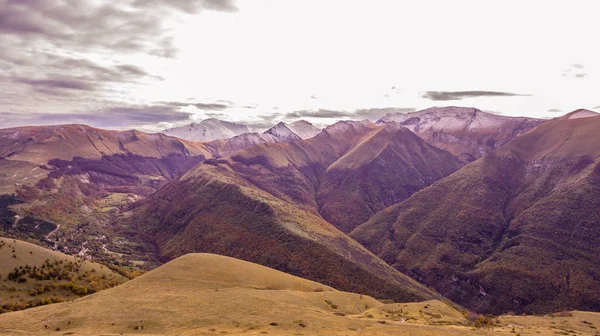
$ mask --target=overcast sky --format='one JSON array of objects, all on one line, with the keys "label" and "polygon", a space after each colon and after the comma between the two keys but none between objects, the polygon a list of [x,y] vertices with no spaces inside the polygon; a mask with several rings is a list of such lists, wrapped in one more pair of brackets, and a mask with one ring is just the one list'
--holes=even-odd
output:
[{"label": "overcast sky", "polygon": [[260,127],[283,121],[305,119],[321,125],[348,118],[377,118],[393,107],[403,111],[446,105],[470,106],[507,115],[554,117],[581,107],[600,111],[600,47],[597,32],[597,1],[532,1],[266,0],[0,0],[0,128],[24,125],[79,123],[114,129],[136,128],[151,131],[212,117],[233,121],[241,121]]}]

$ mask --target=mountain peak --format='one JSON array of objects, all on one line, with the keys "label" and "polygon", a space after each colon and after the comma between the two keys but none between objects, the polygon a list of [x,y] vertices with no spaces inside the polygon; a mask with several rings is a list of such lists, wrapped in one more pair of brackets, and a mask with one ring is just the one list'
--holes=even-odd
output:
[{"label": "mountain peak", "polygon": [[372,128],[376,126],[370,121],[368,120],[357,121],[351,120],[343,120],[335,123],[326,127],[324,130],[331,134],[336,134],[345,132],[352,129],[359,129]]},{"label": "mountain peak", "polygon": [[286,125],[290,129],[302,139],[306,139],[311,138],[318,134],[321,130],[309,122],[304,120],[299,120],[294,122]]},{"label": "mountain peak", "polygon": [[249,132],[248,126],[218,119],[214,118],[208,118],[199,122],[164,130],[161,133],[191,141],[204,142],[228,138],[241,134]]},{"label": "mountain peak", "polygon": [[285,123],[281,122],[280,122],[268,130],[263,133],[265,134],[269,134],[285,142],[296,141],[294,140],[299,140],[302,138],[299,136],[290,129]]},{"label": "mountain peak", "polygon": [[406,113],[401,112],[388,114],[376,122],[380,125],[393,122],[401,124],[427,141],[460,157],[466,161],[471,161],[498,148],[520,134],[524,133],[544,121],[539,119],[504,116],[482,111],[476,108],[470,107],[446,106],[448,107],[433,107],[414,112]]},{"label": "mountain peak", "polygon": [[595,117],[600,115],[600,113],[589,110],[588,109],[580,108],[569,113],[562,117],[560,118],[563,119],[579,119],[584,118]]}]

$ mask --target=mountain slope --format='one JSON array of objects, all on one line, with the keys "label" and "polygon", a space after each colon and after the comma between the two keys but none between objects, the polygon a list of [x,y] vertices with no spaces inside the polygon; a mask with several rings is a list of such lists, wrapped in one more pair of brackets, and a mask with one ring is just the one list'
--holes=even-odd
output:
[{"label": "mountain slope", "polygon": [[317,197],[319,212],[324,218],[345,232],[349,232],[358,225],[367,221],[373,214],[407,198],[415,192],[454,172],[462,166],[461,162],[451,154],[426,143],[407,129],[394,123],[390,123],[372,132],[343,156],[326,169],[321,179]]},{"label": "mountain slope", "polygon": [[517,136],[526,132],[545,120],[520,117],[507,117],[484,112],[475,108],[457,107],[451,106],[449,107],[434,107],[412,113],[389,113],[376,123],[381,124],[392,122],[397,122],[403,125],[433,145],[448,151],[458,156],[466,162],[472,161],[502,146]]},{"label": "mountain slope", "polygon": [[162,133],[167,135],[172,136],[190,141],[199,142],[207,142],[216,140],[229,138],[241,134],[250,132],[247,126],[213,118],[209,118],[197,123],[193,123],[179,127],[172,128],[162,131]]},{"label": "mountain slope", "polygon": [[495,152],[470,164],[448,177],[417,193],[407,200],[381,212],[353,231],[350,235],[395,267],[432,286],[451,299],[477,311],[497,312],[545,312],[571,308],[600,311],[600,229],[599,224],[600,190],[600,117],[554,119],[515,139]]},{"label": "mountain slope", "polygon": [[[357,219],[365,218],[395,201],[394,197],[382,200],[374,198],[382,189],[400,199],[459,168],[461,162],[449,153],[433,147],[400,125],[392,124],[377,126],[367,121],[359,122],[345,121],[332,125],[313,138],[302,141],[252,146],[229,157],[208,160],[197,166],[182,177],[163,187],[155,194],[137,203],[117,221],[123,233],[157,247],[156,252],[161,260],[169,260],[189,252],[206,252],[223,254],[258,263],[342,289],[361,292],[376,296],[408,300],[428,298],[435,294],[425,290],[392,269],[337,229],[333,224],[348,231],[358,224]],[[349,193],[363,193],[375,199],[346,197]],[[359,176],[361,184],[354,183]],[[344,212],[353,216],[341,216]]]},{"label": "mountain slope", "polygon": [[[13,191],[15,183],[32,185],[48,176],[49,171],[54,170],[53,163],[58,162],[71,162],[84,160],[98,162],[117,157],[146,158],[165,160],[175,157],[189,158],[194,157],[205,157],[209,155],[207,149],[200,144],[193,143],[159,134],[149,134],[137,131],[113,131],[98,129],[83,125],[62,125],[58,126],[25,127],[6,129],[0,129],[0,165],[11,173],[10,166],[22,168],[20,172],[16,172],[11,175],[4,173],[0,178],[0,187],[4,187],[5,192]],[[155,175],[165,177],[163,172],[155,171]],[[143,174],[138,168],[132,169],[136,173]]]},{"label": "mountain slope", "polygon": [[382,303],[368,296],[338,291],[324,285],[286,274],[255,264],[212,254],[191,254],[179,258],[125,284],[74,301],[0,315],[0,333],[11,335],[63,334],[84,335],[140,335],[205,335],[224,334],[247,335],[269,334],[273,335],[409,335],[420,336],[515,335],[517,329],[521,334],[544,335],[559,333],[592,336],[600,322],[600,314],[584,312],[563,313],[560,318],[545,316],[501,316],[493,327],[474,329],[461,312],[439,301],[434,300],[418,303]]},{"label": "mountain slope", "polygon": [[75,157],[82,157],[88,159],[99,159],[104,156],[119,155],[133,155],[145,157],[165,157],[173,154],[190,155],[206,155],[207,151],[201,145],[166,136],[161,134],[150,134],[134,130],[128,131],[113,131],[94,128],[83,125],[61,125],[55,126],[24,127],[4,129],[0,129],[0,156],[8,160],[24,161],[42,165],[52,159],[71,160]]},{"label": "mountain slope", "polygon": [[290,129],[302,139],[308,139],[313,137],[317,135],[321,130],[309,122],[303,120],[299,120],[285,125]]},{"label": "mountain slope", "polygon": [[[97,257],[108,258],[107,253],[103,252],[102,244],[110,244],[109,233],[108,222],[122,206],[152,193],[163,184],[185,173],[191,168],[211,155],[208,149],[200,143],[194,143],[160,134],[149,134],[137,131],[109,131],[82,125],[62,125],[60,126],[24,127],[0,130],[0,194],[16,194],[17,199],[9,204],[0,201],[0,212],[12,215],[3,216],[0,234],[17,238],[35,238],[38,243],[49,247],[54,245],[77,252],[85,250]],[[82,247],[84,242],[89,243],[88,249]]]},{"label": "mountain slope", "polygon": [[28,308],[72,299],[101,290],[115,286],[128,280],[128,279],[100,264],[75,258],[75,257],[54,251],[23,241],[0,237],[0,278],[4,282],[0,289],[0,313]]},{"label": "mountain slope", "polygon": [[[43,333],[53,332],[81,334],[169,334],[188,335],[224,333],[233,334],[328,334],[335,335],[364,330],[371,335],[383,335],[411,330],[416,335],[437,334],[464,335],[468,333],[467,322],[461,313],[438,301],[431,301],[421,304],[392,304],[384,305],[371,297],[338,291],[324,285],[286,274],[262,266],[223,256],[207,254],[191,254],[179,258],[159,268],[120,286],[71,302],[52,305],[20,312],[0,315],[0,332]],[[438,320],[453,325],[450,329],[425,325],[435,319],[417,314],[418,309],[429,309],[431,315],[439,314]],[[401,324],[398,314],[387,318],[382,314],[394,310],[403,310],[406,315],[415,315],[408,324]],[[361,316],[364,312],[383,315],[377,319]],[[379,321],[387,320],[388,324]]]},{"label": "mountain slope", "polygon": [[239,176],[224,164],[204,164],[197,167],[182,178],[161,188],[158,192],[138,204],[120,220],[120,225],[134,239],[142,239],[156,246],[159,257],[165,261],[190,252],[206,252],[222,254],[258,263],[313,280],[318,280],[338,288],[373,294],[380,297],[392,297],[409,301],[436,297],[435,293],[423,288],[394,270],[319,217],[281,200],[256,187]]},{"label": "mountain slope", "polygon": [[284,144],[256,146],[237,152],[225,161],[239,174],[259,188],[283,200],[310,212],[322,216],[343,231],[348,232],[357,225],[365,221],[374,213],[409,196],[416,191],[449,174],[461,167],[461,162],[449,153],[438,149],[428,144],[403,127],[395,123],[377,126],[367,121],[359,122],[346,121],[337,123],[324,129],[321,133],[311,139]]},{"label": "mountain slope", "polygon": [[255,145],[264,144],[270,144],[292,142],[302,139],[284,124],[281,122],[262,133],[245,133],[230,138],[213,141],[205,144],[213,153],[213,156],[218,157],[233,153]]}]

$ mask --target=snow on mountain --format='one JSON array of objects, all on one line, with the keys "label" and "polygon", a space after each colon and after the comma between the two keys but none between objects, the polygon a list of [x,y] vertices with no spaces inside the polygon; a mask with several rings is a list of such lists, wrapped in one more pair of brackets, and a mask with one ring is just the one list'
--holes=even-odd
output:
[{"label": "snow on mountain", "polygon": [[303,139],[287,127],[284,123],[280,122],[268,130],[262,133],[250,132],[234,136],[230,138],[217,140],[206,144],[209,148],[213,148],[221,154],[219,155],[224,155],[244,149],[254,145],[269,143],[276,143],[291,142]]},{"label": "snow on mountain", "polygon": [[343,120],[335,123],[326,127],[324,130],[331,134],[335,134],[347,132],[351,130],[356,129],[367,128],[373,125],[371,121],[365,120],[361,121],[347,120]]},{"label": "snow on mountain", "polygon": [[286,124],[287,127],[301,138],[306,139],[311,138],[318,134],[321,130],[309,122],[303,120],[299,120],[289,124]]},{"label": "snow on mountain", "polygon": [[391,113],[378,120],[376,124],[382,124],[390,122],[397,122],[417,133],[424,130],[445,131],[453,131],[471,129],[481,129],[496,128],[500,127],[508,121],[516,119],[527,119],[503,116],[484,112],[475,108],[459,107],[451,106],[449,107],[434,107],[415,112],[405,113]]},{"label": "snow on mountain", "polygon": [[301,139],[301,137],[291,130],[287,125],[282,122],[280,122],[262,134],[268,136],[272,136],[274,140],[278,140],[275,142],[289,142]]},{"label": "snow on mountain", "polygon": [[526,132],[544,121],[544,120],[523,117],[515,117],[503,116],[485,112],[475,108],[449,106],[451,107],[434,107],[410,113],[390,113],[378,120],[377,124],[396,122],[406,127],[430,143],[453,153],[465,161],[471,161],[492,151],[505,144],[517,136]]},{"label": "snow on mountain", "polygon": [[213,118],[209,118],[197,123],[192,123],[188,125],[173,128],[165,130],[161,133],[168,135],[191,141],[204,142],[228,138],[241,134],[250,132],[247,126]]}]

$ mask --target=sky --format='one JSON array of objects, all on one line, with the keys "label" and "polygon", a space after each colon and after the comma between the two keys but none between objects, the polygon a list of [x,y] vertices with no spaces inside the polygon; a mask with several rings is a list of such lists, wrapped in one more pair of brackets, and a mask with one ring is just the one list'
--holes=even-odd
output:
[{"label": "sky", "polygon": [[307,120],[321,126],[343,119],[377,119],[389,111],[409,112],[433,106],[470,106],[502,115],[553,118],[579,108],[600,111],[600,47],[597,37],[597,4],[596,0],[548,1],[496,1],[312,0],[0,0],[0,128],[30,125],[77,123],[112,129],[136,129],[154,131],[211,118],[244,123],[256,129],[263,129],[280,121]]}]

